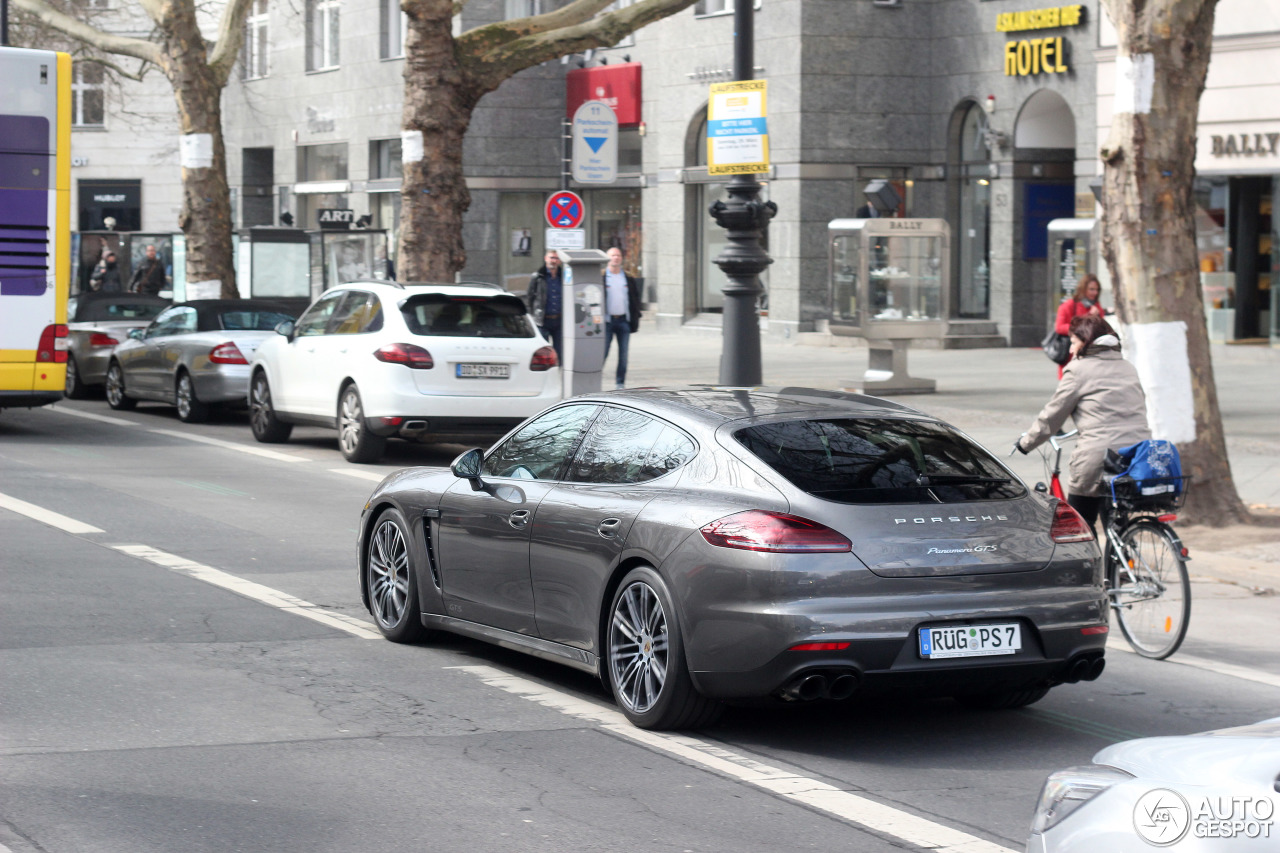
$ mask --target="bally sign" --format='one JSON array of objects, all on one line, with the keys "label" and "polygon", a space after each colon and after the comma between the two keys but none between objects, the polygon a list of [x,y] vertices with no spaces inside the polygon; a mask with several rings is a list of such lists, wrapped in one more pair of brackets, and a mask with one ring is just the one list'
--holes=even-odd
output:
[{"label": "bally sign", "polygon": [[354,222],[354,212],[350,209],[318,209],[318,223],[322,229],[330,229],[347,230]]}]

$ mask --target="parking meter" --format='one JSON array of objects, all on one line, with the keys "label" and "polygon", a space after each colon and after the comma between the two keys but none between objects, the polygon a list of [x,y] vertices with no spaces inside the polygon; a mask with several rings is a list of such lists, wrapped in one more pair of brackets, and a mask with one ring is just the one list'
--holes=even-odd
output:
[{"label": "parking meter", "polygon": [[604,252],[596,249],[558,250],[562,266],[563,307],[562,316],[562,341],[563,359],[562,370],[563,392],[565,397],[600,391],[605,352],[604,282],[603,270],[608,258]]}]

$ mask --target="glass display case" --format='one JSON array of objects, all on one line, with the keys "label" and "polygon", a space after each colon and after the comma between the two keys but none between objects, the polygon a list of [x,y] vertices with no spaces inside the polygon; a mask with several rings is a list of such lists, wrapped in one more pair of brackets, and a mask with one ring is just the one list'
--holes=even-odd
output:
[{"label": "glass display case", "polygon": [[949,312],[949,227],[943,219],[839,219],[830,223],[831,324],[849,327],[853,334],[875,340],[941,338]]},{"label": "glass display case", "polygon": [[[1097,261],[1095,247],[1098,243],[1095,233],[1098,221],[1092,218],[1084,219],[1067,218],[1050,221],[1047,226],[1049,246],[1049,288],[1046,309],[1046,329],[1055,322],[1058,309],[1064,299],[1070,298],[1074,293],[1081,279],[1087,274],[1097,274]],[[1100,303],[1109,309],[1114,309],[1114,301],[1111,296],[1104,276],[1100,276]]]},{"label": "glass display case", "polygon": [[263,226],[246,229],[239,233],[236,249],[238,289],[243,297],[311,298],[308,234],[301,229],[284,227]]},{"label": "glass display case", "polygon": [[[310,232],[312,270],[320,273],[320,279],[313,278],[313,297],[337,285],[359,280],[388,280],[393,278],[388,259],[388,233],[384,230],[323,230]],[[321,286],[316,291],[317,282]]]}]

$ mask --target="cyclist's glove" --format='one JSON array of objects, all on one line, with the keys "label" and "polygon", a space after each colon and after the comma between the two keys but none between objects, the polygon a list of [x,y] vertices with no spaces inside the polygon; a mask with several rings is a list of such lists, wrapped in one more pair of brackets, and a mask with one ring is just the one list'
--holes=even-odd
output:
[{"label": "cyclist's glove", "polygon": [[1015,441],[1015,450],[1016,450],[1023,455],[1026,455],[1030,452],[1021,445],[1021,439]]}]

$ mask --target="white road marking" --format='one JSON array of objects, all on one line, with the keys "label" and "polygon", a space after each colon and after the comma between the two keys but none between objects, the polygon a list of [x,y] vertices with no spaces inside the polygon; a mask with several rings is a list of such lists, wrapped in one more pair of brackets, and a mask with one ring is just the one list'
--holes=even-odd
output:
[{"label": "white road marking", "polygon": [[60,413],[96,421],[118,425],[127,426],[140,426],[137,422],[132,421],[121,418],[113,417],[54,404],[48,407],[49,410]]},{"label": "white road marking", "polygon": [[304,457],[296,456],[237,442],[231,442],[204,436],[172,430],[151,429],[151,433],[207,444],[248,454],[281,461],[292,462],[299,462],[310,461]]},{"label": "white road marking", "polygon": [[1015,853],[1010,849],[825,783],[780,768],[772,767],[708,742],[686,736],[642,730],[631,725],[620,712],[560,692],[487,666],[448,667],[479,677],[483,683],[580,719],[598,723],[607,731],[686,761],[864,827],[873,832],[893,837],[919,848],[945,853]]},{"label": "white road marking", "polygon": [[[1199,669],[1218,674],[1225,675],[1273,687],[1280,687],[1280,676],[1260,670],[1177,652],[1171,657],[1163,661],[1155,662],[1161,664],[1177,664]],[[1107,650],[1137,654],[1126,642],[1116,636],[1108,639]]]},{"label": "white road marking", "polygon": [[335,468],[333,469],[328,469],[329,472],[367,480],[377,482],[381,482],[387,475],[357,469],[345,468]]},{"label": "white road marking", "polygon": [[366,622],[346,615],[325,610],[314,604],[271,588],[178,556],[157,550],[145,545],[121,544],[108,546],[118,551],[157,564],[173,571],[222,588],[272,607],[307,618],[364,639],[382,639],[381,634],[370,628]]},{"label": "white road marking", "polygon": [[22,515],[72,534],[80,535],[94,533],[104,533],[102,529],[7,495],[0,494],[0,507]]}]

